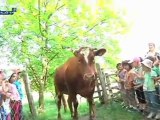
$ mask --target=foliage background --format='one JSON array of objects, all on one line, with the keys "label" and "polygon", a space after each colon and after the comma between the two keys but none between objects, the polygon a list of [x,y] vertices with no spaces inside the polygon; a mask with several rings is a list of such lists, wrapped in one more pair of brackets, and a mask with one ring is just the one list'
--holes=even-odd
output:
[{"label": "foliage background", "polygon": [[94,0],[96,1],[88,0],[89,1],[81,0],[37,0],[39,1],[33,0],[20,1],[16,0],[6,0],[6,6],[4,6],[4,9],[10,10],[13,6],[17,8],[17,12],[10,16],[4,16],[4,20],[3,25],[0,29],[0,46],[2,51],[8,51],[4,53],[6,54],[0,53],[1,57],[7,57],[8,63],[20,64],[24,66],[28,72],[32,83],[31,85],[34,90],[39,92],[39,106],[44,106],[44,91],[53,91],[53,78],[54,72],[57,66],[58,66],[68,59],[69,57],[73,55],[70,49],[74,50],[79,48],[81,46],[90,46],[96,48],[106,48],[108,52],[104,57],[105,61],[107,64],[107,68],[114,68],[116,64],[119,60],[119,56],[118,56],[121,51],[119,44],[118,37],[126,33],[129,29],[128,24],[125,20],[125,10],[116,10],[113,3],[113,0]]}]

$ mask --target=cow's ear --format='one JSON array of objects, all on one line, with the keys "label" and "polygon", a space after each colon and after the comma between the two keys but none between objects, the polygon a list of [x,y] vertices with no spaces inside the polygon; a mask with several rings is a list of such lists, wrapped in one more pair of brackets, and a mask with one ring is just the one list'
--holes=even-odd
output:
[{"label": "cow's ear", "polygon": [[95,56],[102,56],[105,52],[106,54],[106,49],[100,49],[94,52]]},{"label": "cow's ear", "polygon": [[78,56],[79,52],[77,49],[75,52],[74,50],[74,55],[77,56]]}]

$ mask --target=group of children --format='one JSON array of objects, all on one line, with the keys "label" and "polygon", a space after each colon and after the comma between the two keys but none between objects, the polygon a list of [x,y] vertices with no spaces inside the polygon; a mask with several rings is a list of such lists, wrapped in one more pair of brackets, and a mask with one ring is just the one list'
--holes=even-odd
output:
[{"label": "group of children", "polygon": [[0,120],[22,120],[22,100],[23,96],[22,89],[22,85],[20,81],[18,80],[20,75],[20,72],[14,71],[16,72],[12,73],[9,79],[6,79],[5,74],[6,73],[2,70],[0,70]]},{"label": "group of children", "polygon": [[139,108],[140,112],[141,110],[142,112],[147,110],[149,113],[147,116],[147,118],[151,118],[160,119],[160,60],[159,55],[158,53],[154,51],[155,44],[153,43],[149,43],[149,52],[147,52],[147,54],[143,60],[141,57],[135,57],[135,58],[131,60],[127,60],[123,61],[122,62],[117,64],[118,73],[120,88],[124,104],[130,108],[135,109]]}]

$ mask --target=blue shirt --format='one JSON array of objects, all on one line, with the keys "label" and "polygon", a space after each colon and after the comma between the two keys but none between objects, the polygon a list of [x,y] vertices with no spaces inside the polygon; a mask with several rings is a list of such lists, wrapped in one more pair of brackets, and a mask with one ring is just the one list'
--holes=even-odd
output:
[{"label": "blue shirt", "polygon": [[14,83],[17,89],[20,96],[21,101],[23,97],[22,86],[22,85],[20,81],[16,80]]}]

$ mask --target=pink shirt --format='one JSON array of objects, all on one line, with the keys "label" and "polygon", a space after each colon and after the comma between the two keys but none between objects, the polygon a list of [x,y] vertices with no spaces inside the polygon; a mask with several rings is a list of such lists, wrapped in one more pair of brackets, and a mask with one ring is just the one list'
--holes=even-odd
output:
[{"label": "pink shirt", "polygon": [[14,84],[9,84],[9,85],[10,99],[12,100],[19,101],[20,100],[20,96],[16,87]]}]

